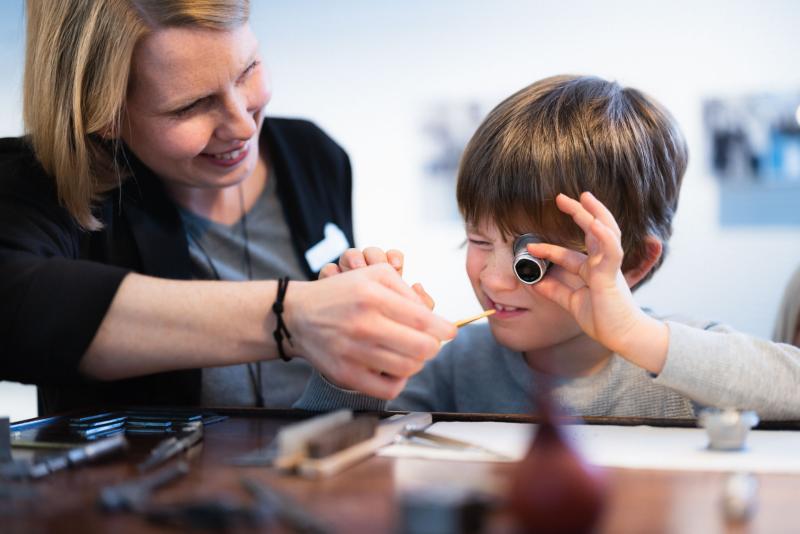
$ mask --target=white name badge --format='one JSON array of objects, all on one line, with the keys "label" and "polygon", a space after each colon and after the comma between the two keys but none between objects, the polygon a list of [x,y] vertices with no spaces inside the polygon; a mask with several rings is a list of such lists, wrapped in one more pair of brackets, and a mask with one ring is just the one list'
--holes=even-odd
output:
[{"label": "white name badge", "polygon": [[349,248],[349,244],[345,235],[341,229],[333,223],[327,222],[324,228],[324,237],[321,241],[309,248],[305,254],[305,258],[312,271],[317,272],[326,264],[338,258],[343,252]]}]

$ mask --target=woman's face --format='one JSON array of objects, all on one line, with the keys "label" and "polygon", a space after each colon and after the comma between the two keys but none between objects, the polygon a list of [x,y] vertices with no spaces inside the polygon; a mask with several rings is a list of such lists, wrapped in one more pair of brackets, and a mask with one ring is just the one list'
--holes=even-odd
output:
[{"label": "woman's face", "polygon": [[237,184],[252,173],[258,160],[258,136],[263,118],[262,110],[271,97],[267,71],[260,58],[257,40],[246,23],[235,30],[221,31],[192,28],[170,28],[156,31],[143,39],[134,52],[125,118],[122,127],[121,137],[140,160],[172,187],[219,188]]}]

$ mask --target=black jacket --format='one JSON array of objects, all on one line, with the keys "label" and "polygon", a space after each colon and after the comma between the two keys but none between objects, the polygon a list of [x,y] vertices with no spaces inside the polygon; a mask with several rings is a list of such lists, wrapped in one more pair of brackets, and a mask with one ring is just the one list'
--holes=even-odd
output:
[{"label": "black jacket", "polygon": [[[188,249],[180,216],[155,174],[134,159],[131,163],[133,174],[120,188],[108,194],[95,212],[106,226],[100,232],[83,232],[57,201],[53,180],[44,172],[24,138],[0,139],[0,380],[11,380],[39,385],[39,415],[76,408],[107,405],[199,404],[201,379],[200,370],[180,371],[105,383],[84,379],[78,372],[78,364],[92,340],[124,276],[131,271],[162,278],[191,279]],[[323,238],[324,225],[331,221],[344,231],[352,247],[351,170],[347,154],[316,126],[306,121],[266,118],[260,141],[276,172],[277,190],[297,254],[309,277],[315,276],[305,259],[304,252]]]}]

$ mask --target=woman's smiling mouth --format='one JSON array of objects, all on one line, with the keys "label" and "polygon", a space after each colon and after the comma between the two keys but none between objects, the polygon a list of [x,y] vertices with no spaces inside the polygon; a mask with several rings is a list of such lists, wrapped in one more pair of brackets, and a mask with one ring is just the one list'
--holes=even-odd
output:
[{"label": "woman's smiling mouth", "polygon": [[249,141],[239,147],[230,151],[212,154],[213,153],[201,153],[200,155],[208,161],[213,164],[221,166],[228,167],[235,165],[245,159],[249,152]]}]

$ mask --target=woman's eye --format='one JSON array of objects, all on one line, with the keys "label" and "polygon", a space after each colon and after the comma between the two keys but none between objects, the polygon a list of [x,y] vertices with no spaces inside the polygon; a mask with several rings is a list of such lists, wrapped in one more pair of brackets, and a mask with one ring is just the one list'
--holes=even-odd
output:
[{"label": "woman's eye", "polygon": [[192,103],[177,110],[173,111],[173,115],[177,117],[183,117],[189,114],[199,108],[200,104],[205,100],[201,99],[193,102]]},{"label": "woman's eye", "polygon": [[255,60],[244,70],[239,79],[242,80],[244,79],[259,65],[260,61],[256,60]]}]

